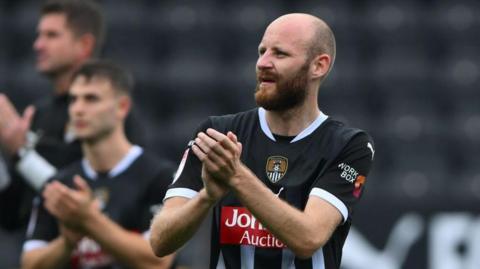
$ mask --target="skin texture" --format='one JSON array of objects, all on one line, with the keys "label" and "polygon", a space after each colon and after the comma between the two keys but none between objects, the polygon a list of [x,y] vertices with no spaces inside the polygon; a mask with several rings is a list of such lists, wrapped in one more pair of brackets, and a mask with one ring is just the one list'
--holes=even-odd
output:
[{"label": "skin texture", "polygon": [[[251,213],[279,239],[287,245],[298,257],[307,258],[324,245],[342,220],[341,214],[334,206],[322,199],[314,196],[309,197],[306,207],[303,211],[294,208],[273,194],[240,160],[242,146],[233,132],[224,134],[212,129],[197,134],[192,150],[202,163],[202,178],[204,187],[197,196],[189,200],[181,197],[173,197],[166,200],[163,209],[154,219],[151,226],[152,234],[150,243],[158,256],[167,255],[185,243],[194,232],[210,208],[228,192],[232,192]],[[328,73],[334,58],[333,54],[324,53],[313,48],[318,42],[317,37],[330,29],[318,18],[305,14],[288,14],[277,19],[268,26],[259,45],[259,54],[256,66],[257,77],[256,100],[259,105],[265,105],[267,124],[273,133],[285,136],[294,136],[298,134],[314,121],[320,113],[317,102],[318,92],[321,83]],[[285,96],[292,93],[298,97],[293,103],[275,104]]]}]

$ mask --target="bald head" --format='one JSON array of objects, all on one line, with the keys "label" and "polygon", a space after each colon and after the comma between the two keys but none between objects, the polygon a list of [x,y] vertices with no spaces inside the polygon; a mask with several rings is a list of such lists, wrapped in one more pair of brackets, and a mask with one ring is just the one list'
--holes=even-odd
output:
[{"label": "bald head", "polygon": [[336,54],[336,47],[335,38],[331,29],[324,21],[319,18],[309,14],[299,13],[293,13],[291,14],[287,14],[280,17],[273,21],[267,28],[266,33],[269,31],[281,31],[304,46],[307,51],[307,58],[310,60],[317,55],[322,54],[326,54],[330,56],[331,59],[330,70],[333,65]]}]

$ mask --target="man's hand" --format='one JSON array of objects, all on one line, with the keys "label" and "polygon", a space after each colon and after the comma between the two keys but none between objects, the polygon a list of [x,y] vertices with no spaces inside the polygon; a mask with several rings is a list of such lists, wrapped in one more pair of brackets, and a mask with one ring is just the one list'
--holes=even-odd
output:
[{"label": "man's hand", "polygon": [[[236,135],[231,132],[229,132],[225,135],[213,129],[209,128],[206,133],[200,132],[195,140],[195,144],[192,148],[197,157],[202,161],[202,179],[211,183],[216,183],[214,187],[223,187],[222,190],[226,189],[227,185],[231,184],[231,180],[237,173],[240,167],[243,166],[240,160],[240,156],[242,151],[242,145],[238,141]],[[206,192],[209,193],[208,187]]]},{"label": "man's hand", "polygon": [[35,110],[33,106],[28,106],[21,117],[20,116],[6,95],[0,93],[0,144],[9,154],[13,155],[17,153],[18,151],[25,143],[26,134],[30,128],[33,117]]},{"label": "man's hand", "polygon": [[79,176],[74,176],[74,183],[77,189],[71,189],[57,181],[47,184],[43,193],[43,197],[45,201],[44,204],[48,212],[54,216],[67,227],[82,231],[83,226],[92,215],[93,211],[98,211],[98,205],[94,202],[90,188],[86,182]]},{"label": "man's hand", "polygon": [[64,224],[60,223],[59,222],[59,226],[60,234],[64,239],[68,247],[72,249],[75,248],[80,241],[84,236],[82,233],[77,232],[77,231],[67,227]]}]

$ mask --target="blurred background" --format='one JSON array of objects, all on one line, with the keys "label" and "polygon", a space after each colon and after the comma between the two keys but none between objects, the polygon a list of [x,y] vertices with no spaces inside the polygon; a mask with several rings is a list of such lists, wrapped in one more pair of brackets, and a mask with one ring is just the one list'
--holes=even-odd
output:
[{"label": "blurred background", "polygon": [[[139,1],[101,0],[107,21],[107,39],[102,55],[127,67],[134,73],[137,82],[135,95],[137,106],[148,123],[148,136],[154,150],[168,159],[177,162],[197,125],[207,116],[233,113],[254,107],[255,67],[258,44],[268,23],[284,13],[305,12],[322,17],[332,28],[337,38],[337,58],[334,69],[321,90],[319,100],[323,112],[366,130],[372,135],[376,144],[375,163],[369,178],[365,195],[354,216],[354,228],[345,249],[343,267],[353,269],[429,268],[433,269],[480,268],[480,170],[478,166],[480,147],[480,0],[412,0],[392,1],[380,0],[266,1],[215,0]],[[0,92],[6,93],[20,110],[40,97],[50,94],[51,85],[35,71],[32,48],[41,0],[1,0],[0,6]],[[179,263],[189,267],[197,267],[207,259],[202,251],[209,244],[207,236],[201,234],[183,250]],[[0,261],[7,259],[8,250],[0,249]]]}]

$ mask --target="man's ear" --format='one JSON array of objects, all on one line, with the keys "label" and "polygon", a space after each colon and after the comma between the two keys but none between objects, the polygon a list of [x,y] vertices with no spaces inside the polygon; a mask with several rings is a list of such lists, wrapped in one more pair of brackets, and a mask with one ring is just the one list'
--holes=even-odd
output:
[{"label": "man's ear", "polygon": [[79,37],[80,47],[80,55],[83,59],[87,59],[93,56],[95,48],[95,45],[96,41],[94,36],[90,33],[86,33]]},{"label": "man's ear", "polygon": [[132,104],[132,100],[129,96],[125,95],[121,95],[118,99],[118,115],[123,119],[125,119],[128,115],[131,109]]},{"label": "man's ear", "polygon": [[320,54],[315,56],[311,64],[311,74],[313,78],[321,78],[325,76],[328,72],[330,68],[331,64],[331,57],[327,54]]}]

